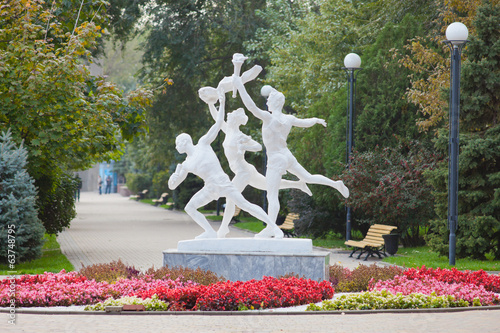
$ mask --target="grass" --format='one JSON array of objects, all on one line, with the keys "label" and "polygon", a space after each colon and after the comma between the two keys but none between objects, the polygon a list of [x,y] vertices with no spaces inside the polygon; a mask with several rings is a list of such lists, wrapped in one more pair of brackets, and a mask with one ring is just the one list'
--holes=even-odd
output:
[{"label": "grass", "polygon": [[64,269],[67,271],[73,271],[74,267],[64,255],[61,251],[55,235],[51,235],[45,234],[44,238],[46,241],[42,249],[42,257],[31,261],[16,264],[14,269],[10,269],[8,265],[0,265],[0,275],[8,275],[10,271],[17,271],[16,275],[27,274],[41,274],[45,272],[52,272],[56,273]]},{"label": "grass", "polygon": [[383,261],[388,263],[395,264],[399,266],[410,267],[420,267],[424,265],[429,268],[447,268],[449,269],[454,267],[459,270],[478,270],[482,269],[486,271],[500,271],[500,260],[480,260],[463,258],[457,258],[454,266],[449,265],[449,258],[446,256],[441,256],[437,253],[432,251],[429,247],[418,247],[416,248],[400,248],[395,256],[390,256],[384,259]]},{"label": "grass", "polygon": [[[482,269],[486,271],[500,271],[500,260],[491,260],[461,259],[456,259],[456,266],[449,265],[449,257],[441,256],[437,253],[432,251],[429,247],[418,247],[416,248],[400,248],[395,256],[390,256],[383,259],[384,262],[406,267],[420,267],[424,265],[429,268],[447,268],[449,269],[454,267],[459,270],[478,270]],[[314,246],[328,248],[347,248],[344,244],[345,240],[340,234],[330,233],[321,238],[312,239]],[[264,228],[264,224],[252,217],[242,217],[240,222],[233,225],[236,227],[258,233]],[[221,220],[222,216],[211,216],[207,218],[214,220]]]}]

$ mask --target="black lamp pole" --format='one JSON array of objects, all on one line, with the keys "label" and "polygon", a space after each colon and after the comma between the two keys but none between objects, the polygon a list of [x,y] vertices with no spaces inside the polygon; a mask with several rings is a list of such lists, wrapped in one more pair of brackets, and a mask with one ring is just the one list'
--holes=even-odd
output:
[{"label": "black lamp pole", "polygon": [[[341,68],[347,73],[349,85],[348,88],[349,92],[347,122],[347,138],[346,159],[347,167],[349,170],[351,163],[351,155],[354,145],[354,130],[355,108],[355,86],[357,74],[355,70],[361,70],[360,65],[361,61],[358,55],[351,53],[346,56],[344,60],[345,67]],[[347,211],[346,218],[346,241],[351,240],[351,231],[352,227],[351,223],[352,219],[352,215],[350,206],[346,206]]]},{"label": "black lamp pole", "polygon": [[449,265],[455,265],[456,243],[456,232],[458,224],[458,186],[459,172],[458,168],[459,154],[459,121],[460,99],[460,78],[461,56],[461,51],[467,41],[467,29],[462,23],[453,23],[448,27],[447,34],[447,38],[451,28],[453,31],[453,25],[458,24],[458,28],[463,30],[465,27],[465,35],[459,40],[455,36],[452,30],[451,34],[454,38],[450,38],[444,42],[449,46],[451,53],[451,82],[450,103],[449,126],[449,164],[448,187],[448,216],[449,242]]}]

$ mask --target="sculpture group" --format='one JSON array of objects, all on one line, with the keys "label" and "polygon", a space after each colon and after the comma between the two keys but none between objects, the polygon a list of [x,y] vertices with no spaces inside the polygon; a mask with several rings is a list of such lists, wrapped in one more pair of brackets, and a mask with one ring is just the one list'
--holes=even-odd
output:
[{"label": "sculpture group", "polygon": [[[240,71],[246,57],[238,53],[233,55],[234,74],[221,80],[217,88],[207,87],[199,89],[199,96],[208,105],[215,122],[206,134],[200,138],[197,144],[193,143],[190,134],[182,133],[176,139],[176,148],[178,152],[187,154],[185,161],[177,166],[168,183],[170,189],[175,189],[186,177],[190,172],[204,179],[205,186],[193,196],[184,209],[205,231],[195,238],[224,238],[229,231],[228,225],[237,206],[265,223],[267,227],[254,237],[259,238],[283,238],[283,233],[276,223],[280,207],[278,193],[281,188],[296,188],[312,196],[307,183],[326,185],[337,189],[346,199],[350,194],[342,181],[334,181],[322,175],[313,175],[300,165],[287,146],[287,138],[292,127],[311,127],[317,123],[326,127],[326,123],[323,119],[315,118],[302,119],[282,113],[286,97],[272,87],[267,101],[268,111],[259,109],[245,89],[244,83],[255,79],[263,68],[257,65],[240,75]],[[248,118],[244,109],[240,108],[228,114],[225,122],[225,94],[231,91],[234,99],[239,94],[244,105],[254,116],[262,120],[262,137],[267,153],[267,169],[266,176],[259,173],[254,166],[248,163],[244,157],[246,151],[256,152],[261,150],[263,146],[241,131],[240,126],[246,125]],[[221,197],[226,197],[226,206],[222,223],[217,233],[211,226],[203,214],[198,211],[199,208]],[[225,134],[223,148],[231,170],[235,175],[232,181],[223,170],[217,157],[210,144],[214,141],[221,129]],[[267,191],[268,213],[258,206],[247,201],[241,193],[247,185]],[[281,178],[287,171],[298,177],[298,181],[285,180]]]}]

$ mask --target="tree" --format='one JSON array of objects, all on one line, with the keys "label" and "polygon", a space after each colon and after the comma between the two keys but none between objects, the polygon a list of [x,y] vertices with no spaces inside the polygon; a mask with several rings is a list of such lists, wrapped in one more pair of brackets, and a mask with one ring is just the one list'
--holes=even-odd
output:
[{"label": "tree", "polygon": [[[450,64],[448,47],[441,42],[445,39],[445,31],[448,25],[458,20],[468,26],[470,35],[474,35],[474,25],[471,23],[475,15],[477,8],[484,1],[480,0],[435,0],[438,16],[431,23],[428,29],[429,33],[425,36],[417,36],[406,47],[412,54],[401,57],[400,63],[411,71],[411,86],[407,93],[408,101],[417,105],[424,118],[417,123],[420,130],[425,131],[436,131],[446,123],[447,99],[443,97],[443,89],[449,87],[450,77]],[[491,1],[498,4],[498,0]]]},{"label": "tree", "polygon": [[[146,14],[150,17],[149,32],[145,46],[143,78],[154,86],[161,86],[167,79],[174,83],[159,90],[148,116],[150,127],[149,145],[154,149],[150,157],[152,163],[165,171],[174,160],[174,147],[175,137],[182,132],[187,132],[196,140],[213,122],[209,114],[206,104],[199,100],[197,90],[204,86],[216,86],[223,77],[232,75],[233,67],[231,60],[234,53],[244,53],[243,42],[249,40],[261,22],[255,15],[255,10],[264,6],[266,1],[230,0],[219,1],[169,0],[156,1],[156,2],[146,9]],[[236,99],[228,99],[228,109],[232,108],[238,103]]]},{"label": "tree", "polygon": [[377,147],[373,150],[362,153],[356,152],[352,155],[351,168],[344,171],[342,178],[350,191],[350,196],[347,200],[347,204],[353,209],[358,222],[370,224],[378,223],[397,226],[405,246],[418,246],[422,240],[420,234],[421,230],[434,215],[432,204],[434,199],[431,194],[432,188],[426,181],[425,173],[436,168],[440,158],[419,142],[400,139],[398,147]]},{"label": "tree", "polygon": [[[470,36],[466,51],[467,59],[463,64],[461,83],[460,137],[458,222],[456,252],[457,257],[466,257],[470,256],[483,259],[487,254],[500,259],[500,124],[499,120],[500,108],[500,98],[497,93],[500,89],[500,31],[498,27],[500,16],[500,7],[492,2],[485,2],[485,4],[477,8],[477,13],[472,23],[475,34]],[[446,227],[447,205],[447,188],[448,166],[444,162],[439,168],[429,174],[430,180],[435,189],[437,219],[432,224],[433,229],[428,238],[429,244],[443,255],[448,255],[447,241],[448,231]],[[448,145],[448,135],[446,129],[438,131],[438,137],[435,143],[436,150],[446,153]]]},{"label": "tree", "polygon": [[[284,30],[282,37],[268,36],[270,40],[282,40],[269,52],[272,63],[266,81],[277,86],[286,93],[288,111],[297,113],[302,117],[319,117],[327,120],[328,128],[313,128],[306,130],[293,130],[289,139],[289,145],[300,162],[311,172],[337,177],[345,168],[346,113],[347,103],[346,85],[347,79],[342,68],[344,56],[353,50],[359,50],[363,59],[363,69],[359,74],[357,82],[356,123],[356,146],[361,152],[373,149],[378,143],[385,146],[398,145],[394,135],[426,141],[426,135],[418,132],[415,122],[419,117],[416,113],[416,107],[404,99],[405,90],[410,86],[409,71],[398,68],[398,59],[392,57],[394,48],[403,48],[407,40],[424,31],[424,23],[432,12],[431,1],[404,2],[380,1],[363,2],[325,1],[317,8],[307,9],[294,7],[299,14],[292,21],[288,30],[282,27],[285,23],[274,23],[272,32]],[[300,211],[301,219],[314,219],[314,223],[304,223],[314,229],[327,230],[326,225],[332,230],[341,231],[345,230],[344,202],[327,188],[312,186],[314,209]],[[295,200],[289,203],[300,210],[301,205],[294,205]],[[259,37],[263,45],[268,40]],[[324,27],[332,27],[325,32]],[[315,217],[307,216],[314,213]]]},{"label": "tree", "polygon": [[0,262],[15,264],[19,262],[31,260],[40,257],[43,243],[44,227],[38,218],[35,201],[37,193],[32,179],[26,170],[27,156],[27,150],[21,145],[18,149],[13,141],[10,131],[0,133],[0,140]]},{"label": "tree", "polygon": [[[126,96],[114,85],[101,77],[92,77],[83,60],[92,61],[91,52],[97,45],[97,41],[106,30],[91,21],[75,20],[73,32],[67,31],[67,17],[64,10],[59,14],[60,8],[47,8],[47,4],[40,0],[26,1],[21,0],[9,1],[3,0],[0,9],[0,15],[5,18],[0,24],[0,129],[11,128],[13,139],[17,142],[23,141],[28,153],[28,171],[34,179],[39,190],[37,203],[40,215],[49,232],[57,232],[70,223],[71,214],[58,210],[54,211],[53,198],[61,198],[62,193],[68,194],[64,173],[70,170],[84,169],[97,161],[108,160],[119,155],[123,140],[131,140],[137,135],[146,133],[145,110],[152,92],[142,89],[133,90]],[[49,227],[54,221],[48,220],[48,210],[63,217],[58,225]]]}]

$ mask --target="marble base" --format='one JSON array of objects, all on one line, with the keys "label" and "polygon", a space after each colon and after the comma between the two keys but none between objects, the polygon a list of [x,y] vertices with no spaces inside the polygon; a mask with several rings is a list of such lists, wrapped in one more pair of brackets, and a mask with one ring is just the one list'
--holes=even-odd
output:
[{"label": "marble base", "polygon": [[[180,248],[176,249],[170,249],[163,251],[163,265],[171,267],[180,266],[196,269],[199,268],[211,271],[222,276],[231,281],[245,281],[253,279],[261,279],[265,276],[279,277],[288,274],[295,274],[299,276],[318,281],[327,280],[329,277],[328,272],[329,252],[314,251],[294,253],[289,248],[286,252],[270,251],[266,252],[262,251],[251,251],[247,252],[243,251],[241,246],[235,251],[228,251],[224,252],[220,250],[212,251],[203,250],[199,251],[189,251],[185,249],[185,245],[179,242]],[[246,242],[241,239],[234,239],[240,242]],[[263,240],[269,242],[282,240]],[[248,247],[251,242],[247,242]],[[264,245],[268,247],[274,245]],[[204,244],[202,242],[197,245]]]},{"label": "marble base", "polygon": [[198,239],[179,241],[177,249],[181,252],[187,252],[198,251],[213,253],[225,253],[258,252],[289,253],[297,254],[300,253],[313,253],[312,239],[267,239],[245,238],[223,238],[221,239]]}]

